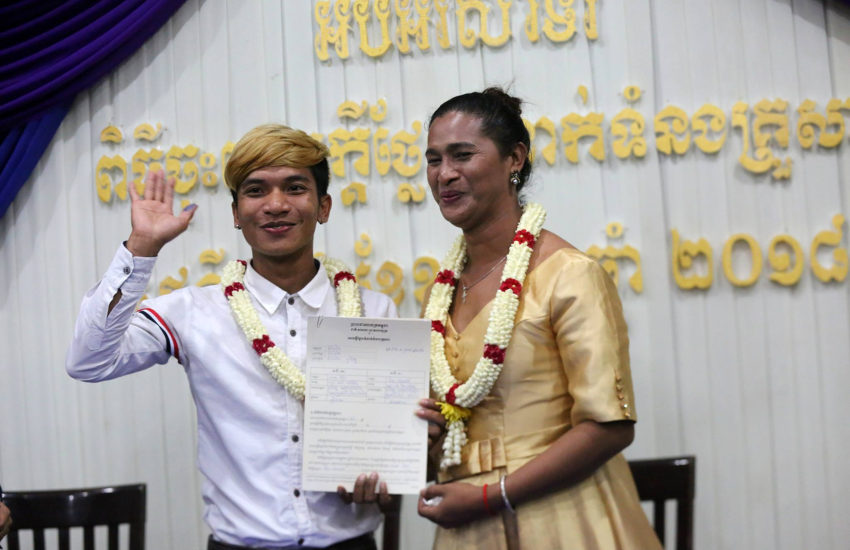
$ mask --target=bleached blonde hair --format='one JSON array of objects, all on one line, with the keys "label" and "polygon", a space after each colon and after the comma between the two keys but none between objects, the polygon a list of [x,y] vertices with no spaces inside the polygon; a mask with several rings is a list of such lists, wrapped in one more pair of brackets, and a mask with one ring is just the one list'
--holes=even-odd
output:
[{"label": "bleached blonde hair", "polygon": [[266,124],[255,127],[245,134],[236,144],[224,170],[225,181],[232,194],[235,202],[239,187],[249,175],[256,170],[268,167],[286,166],[297,168],[309,168],[316,182],[319,197],[326,195],[329,182],[329,168],[327,159],[329,152],[327,147],[304,132],[281,124]]}]

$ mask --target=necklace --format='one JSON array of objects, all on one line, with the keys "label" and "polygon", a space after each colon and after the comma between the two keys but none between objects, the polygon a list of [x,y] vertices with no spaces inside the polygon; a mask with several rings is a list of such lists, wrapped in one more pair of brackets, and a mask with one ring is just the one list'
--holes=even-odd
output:
[{"label": "necklace", "polygon": [[461,234],[448,253],[434,282],[424,316],[431,320],[431,382],[433,390],[441,399],[441,412],[448,422],[440,468],[444,469],[461,463],[461,449],[467,443],[466,422],[475,406],[489,394],[500,373],[513,330],[519,297],[536,240],[539,236],[546,214],[542,206],[530,202],[525,208],[510,246],[500,280],[500,285],[493,303],[484,339],[483,354],[469,379],[462,384],[453,376],[445,355],[445,325],[458,279],[455,274],[461,270],[466,258],[466,242]]},{"label": "necklace", "polygon": [[461,276],[460,280],[462,287],[462,303],[465,303],[468,292],[470,289],[483,280],[493,272],[495,268],[507,259],[507,255],[492,265],[482,276],[477,279],[472,283],[468,285],[464,283]]},{"label": "necklace", "polygon": [[[258,355],[261,363],[278,383],[284,387],[296,399],[303,400],[305,388],[305,377],[295,365],[271,339],[266,328],[259,317],[244,286],[244,276],[248,262],[241,260],[228,262],[222,272],[221,285],[236,322]],[[322,263],[335,288],[339,315],[345,317],[360,317],[362,309],[359,290],[355,277],[344,263],[324,256]]]}]

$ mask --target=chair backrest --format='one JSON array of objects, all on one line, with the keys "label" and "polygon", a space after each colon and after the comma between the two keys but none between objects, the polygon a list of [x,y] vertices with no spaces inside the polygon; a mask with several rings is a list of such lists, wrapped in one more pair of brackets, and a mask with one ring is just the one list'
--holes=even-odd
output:
[{"label": "chair backrest", "polygon": [[58,550],[70,550],[70,528],[82,527],[84,550],[94,550],[95,536],[95,526],[108,526],[108,550],[119,550],[119,524],[129,524],[129,550],[144,550],[144,527],[146,516],[146,484],[120,486],[48,491],[8,492],[4,493],[6,504],[11,512],[13,523],[8,536],[9,550],[19,550],[21,531],[28,530],[32,532],[34,550],[45,550],[45,529],[58,529]]},{"label": "chair backrest", "polygon": [[665,541],[665,500],[676,500],[676,550],[692,550],[693,543],[695,481],[696,458],[692,456],[679,456],[659,459],[631,460],[629,464],[636,484],[639,496],[642,501],[651,501],[653,505],[653,526],[663,545]]}]

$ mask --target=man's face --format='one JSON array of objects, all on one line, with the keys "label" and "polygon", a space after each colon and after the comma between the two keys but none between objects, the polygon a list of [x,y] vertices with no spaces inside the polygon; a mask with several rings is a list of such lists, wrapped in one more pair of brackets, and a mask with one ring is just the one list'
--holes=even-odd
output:
[{"label": "man's face", "polygon": [[327,221],[331,206],[331,199],[329,194],[319,198],[316,183],[309,168],[297,168],[282,166],[262,168],[251,172],[237,190],[238,201],[232,206],[234,223],[241,226],[244,237],[252,249],[254,262],[268,262],[295,261],[306,254],[312,259],[313,251],[313,239],[316,223]]}]

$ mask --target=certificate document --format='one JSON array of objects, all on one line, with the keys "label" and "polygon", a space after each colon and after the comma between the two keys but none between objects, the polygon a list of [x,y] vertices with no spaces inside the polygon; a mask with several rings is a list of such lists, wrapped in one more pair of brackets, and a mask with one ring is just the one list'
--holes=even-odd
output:
[{"label": "certificate document", "polygon": [[308,320],[302,487],[308,490],[335,492],[340,484],[350,492],[358,475],[377,472],[391,494],[417,494],[426,484],[427,449],[427,422],[415,416],[419,400],[429,396],[430,322],[426,320],[328,317],[313,317]]}]

